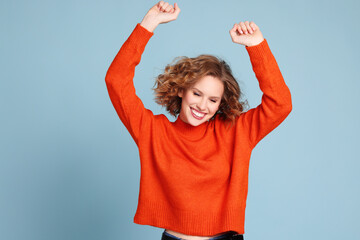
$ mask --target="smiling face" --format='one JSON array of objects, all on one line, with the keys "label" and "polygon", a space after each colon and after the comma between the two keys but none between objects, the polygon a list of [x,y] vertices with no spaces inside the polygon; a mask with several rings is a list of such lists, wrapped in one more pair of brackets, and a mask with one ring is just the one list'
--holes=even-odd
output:
[{"label": "smiling face", "polygon": [[224,86],[223,82],[219,79],[215,77],[208,75],[210,76],[205,76],[197,81],[194,85],[185,91],[180,91],[178,95],[182,100],[181,104],[181,108],[179,116],[183,121],[193,126],[197,126],[207,121],[212,118],[219,108],[224,91]]}]

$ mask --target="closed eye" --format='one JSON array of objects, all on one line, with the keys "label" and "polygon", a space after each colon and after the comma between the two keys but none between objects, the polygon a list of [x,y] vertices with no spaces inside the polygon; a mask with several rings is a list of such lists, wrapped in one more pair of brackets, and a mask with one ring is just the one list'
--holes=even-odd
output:
[{"label": "closed eye", "polygon": [[[200,94],[196,92],[193,92],[194,95],[199,96],[200,96]],[[209,101],[213,101],[211,102],[215,103],[218,101],[212,99]]]}]

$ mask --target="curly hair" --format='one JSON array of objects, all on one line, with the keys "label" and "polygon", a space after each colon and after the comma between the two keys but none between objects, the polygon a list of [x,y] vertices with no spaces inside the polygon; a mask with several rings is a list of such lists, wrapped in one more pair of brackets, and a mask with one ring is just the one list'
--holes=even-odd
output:
[{"label": "curly hair", "polygon": [[223,60],[212,55],[203,54],[193,58],[182,56],[175,58],[172,63],[168,64],[165,68],[163,73],[157,76],[153,89],[155,93],[155,102],[164,107],[172,115],[176,117],[180,112],[181,108],[181,99],[178,95],[178,91],[185,91],[195,85],[198,80],[205,76],[209,75],[220,79],[224,85],[224,92],[218,110],[211,119],[212,121],[218,113],[221,119],[234,123],[236,117],[246,110],[248,103],[247,101],[240,101],[243,95],[235,78],[233,77],[232,72],[228,64]]}]

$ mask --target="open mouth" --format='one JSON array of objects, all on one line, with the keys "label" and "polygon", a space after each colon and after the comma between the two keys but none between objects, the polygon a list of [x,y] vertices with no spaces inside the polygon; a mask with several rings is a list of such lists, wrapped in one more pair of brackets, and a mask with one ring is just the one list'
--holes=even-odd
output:
[{"label": "open mouth", "polygon": [[192,108],[190,108],[191,110],[192,116],[197,119],[199,120],[203,119],[206,114],[204,113],[202,113]]}]

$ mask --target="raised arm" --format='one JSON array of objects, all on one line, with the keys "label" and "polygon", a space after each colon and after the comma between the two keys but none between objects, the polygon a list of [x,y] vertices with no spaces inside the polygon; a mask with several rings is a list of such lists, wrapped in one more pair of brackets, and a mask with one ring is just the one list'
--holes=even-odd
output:
[{"label": "raised arm", "polygon": [[234,25],[230,32],[231,37],[234,43],[245,45],[250,58],[253,69],[258,80],[261,91],[263,92],[261,104],[256,107],[249,110],[245,113],[241,114],[238,120],[245,128],[245,130],[248,134],[251,147],[255,147],[257,143],[280,124],[288,116],[292,109],[291,93],[284,80],[277,63],[270,49],[259,28],[255,23],[246,21]]},{"label": "raised arm", "polygon": [[141,24],[137,24],[135,28],[129,37],[122,46],[108,69],[105,80],[111,101],[119,117],[133,138],[136,143],[138,143],[138,139],[142,129],[150,126],[153,115],[151,111],[145,108],[141,100],[136,94],[133,82],[135,72],[135,68],[140,62],[142,54],[148,41],[153,35],[153,31],[159,24],[171,21],[177,18],[180,10],[175,4],[175,9],[167,3],[161,1],[152,7],[145,16]]}]

